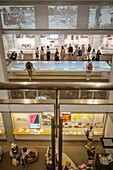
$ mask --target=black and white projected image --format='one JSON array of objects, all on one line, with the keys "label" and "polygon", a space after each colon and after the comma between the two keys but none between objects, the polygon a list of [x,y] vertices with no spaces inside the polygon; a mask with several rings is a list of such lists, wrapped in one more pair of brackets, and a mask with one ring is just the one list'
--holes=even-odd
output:
[{"label": "black and white projected image", "polygon": [[2,21],[3,29],[35,29],[35,17],[34,6],[26,6],[28,7],[24,6],[2,6],[0,7],[1,17]]},{"label": "black and white projected image", "polygon": [[89,21],[88,28],[91,29],[112,29],[113,27],[113,6],[109,7],[111,6],[90,6],[89,13]]},{"label": "black and white projected image", "polygon": [[49,29],[76,29],[77,27],[77,8],[79,7],[75,6],[48,6],[48,10],[49,24]]},{"label": "black and white projected image", "polygon": [[97,23],[96,14],[98,6],[91,6],[89,10],[89,21],[88,28],[91,29],[97,28]]},{"label": "black and white projected image", "polygon": [[113,5],[112,7],[108,6],[103,6],[101,9],[100,23],[100,28],[103,29],[110,29],[111,28],[112,30],[113,26]]}]

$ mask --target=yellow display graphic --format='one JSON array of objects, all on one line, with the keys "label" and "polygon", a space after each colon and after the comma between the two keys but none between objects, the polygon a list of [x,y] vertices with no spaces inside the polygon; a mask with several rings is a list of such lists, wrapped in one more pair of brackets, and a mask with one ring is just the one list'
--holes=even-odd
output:
[{"label": "yellow display graphic", "polygon": [[72,113],[71,118],[72,123],[91,123],[93,119],[93,114],[73,114]]}]

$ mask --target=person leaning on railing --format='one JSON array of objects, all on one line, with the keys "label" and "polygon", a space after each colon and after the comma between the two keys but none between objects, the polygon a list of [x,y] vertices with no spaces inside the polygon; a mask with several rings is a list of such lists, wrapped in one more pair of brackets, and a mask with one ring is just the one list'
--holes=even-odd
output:
[{"label": "person leaning on railing", "polygon": [[26,67],[24,71],[27,70],[28,72],[30,81],[31,81],[33,70],[35,70],[32,63],[31,62],[27,62],[25,66]]}]

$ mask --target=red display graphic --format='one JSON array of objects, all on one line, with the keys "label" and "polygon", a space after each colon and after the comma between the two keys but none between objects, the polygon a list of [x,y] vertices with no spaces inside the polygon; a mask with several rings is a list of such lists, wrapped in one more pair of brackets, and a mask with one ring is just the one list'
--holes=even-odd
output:
[{"label": "red display graphic", "polygon": [[40,128],[40,114],[29,114],[30,126],[30,128]]},{"label": "red display graphic", "polygon": [[63,122],[67,122],[65,123],[71,122],[71,114],[62,114]]}]

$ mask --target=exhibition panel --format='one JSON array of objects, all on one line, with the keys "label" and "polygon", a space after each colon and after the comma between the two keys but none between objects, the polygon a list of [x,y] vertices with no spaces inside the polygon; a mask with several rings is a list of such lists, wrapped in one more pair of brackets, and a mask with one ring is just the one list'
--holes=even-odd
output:
[{"label": "exhibition panel", "polygon": [[[18,35],[19,34],[2,34],[5,52],[5,56],[6,58],[10,58],[11,54],[14,50],[17,52],[18,58],[20,57],[20,51],[22,50],[24,54],[24,55],[23,59],[27,60],[28,59],[35,59],[35,50],[37,46],[39,48],[39,52],[40,54],[40,49],[42,45],[44,49],[44,54],[46,54],[47,46],[49,46],[51,53],[51,60],[54,60],[54,56],[56,48],[58,48],[59,52],[61,50],[61,46],[63,45],[65,49],[66,58],[65,58],[67,61],[68,48],[69,44],[71,44],[73,48],[73,50],[75,50],[77,46],[82,48],[82,46],[83,44],[86,50],[87,50],[88,44],[90,44],[92,48],[92,51],[94,48],[97,52],[97,50],[101,50],[102,56],[101,55],[101,60],[111,60],[111,57],[113,53],[113,35],[87,35],[71,34],[51,34],[51,32],[50,30],[50,34],[25,34],[27,35],[22,34]],[[86,54],[88,52],[86,51],[85,51]],[[45,58],[46,60],[46,55]]]},{"label": "exhibition panel", "polygon": [[5,130],[2,116],[2,113],[0,113],[0,139],[2,140],[6,139]]},{"label": "exhibition panel", "polygon": [[[43,112],[41,113],[13,113],[11,114],[13,126],[13,133],[15,137],[15,139],[36,139],[38,140],[46,138],[46,140],[50,140],[51,132],[51,119],[54,115],[54,113],[52,112]],[[63,119],[63,139],[66,140],[77,140],[81,139],[82,140],[86,140],[85,134],[88,128],[90,128],[90,126],[94,126],[93,127],[94,140],[99,140],[100,136],[103,136],[104,134],[104,130],[103,132],[105,121],[105,117],[106,119],[105,113],[101,114],[93,113],[94,114],[88,113],[79,113],[65,112],[61,112],[61,115]],[[57,115],[57,120],[58,118],[58,113]]]},{"label": "exhibition panel", "polygon": [[13,113],[11,114],[13,126],[13,133],[15,136],[15,140],[17,136],[17,138],[21,135],[23,135],[25,139],[27,134],[31,139],[36,139],[34,138],[38,139],[38,136],[36,135],[39,135],[39,139],[41,139],[40,135],[47,135],[46,138],[46,139],[50,139],[51,131],[51,119],[54,115],[54,113],[52,112],[44,112],[40,113]]},{"label": "exhibition panel", "polygon": [[103,128],[104,130],[105,117],[106,117],[104,113],[103,114],[93,113],[94,114],[88,113],[79,113],[65,112],[61,112],[61,115],[63,119],[63,132],[64,140],[84,140],[86,139],[85,135],[88,128],[89,129],[92,125],[93,129],[94,140],[98,140],[101,138],[99,137],[104,135]]}]

